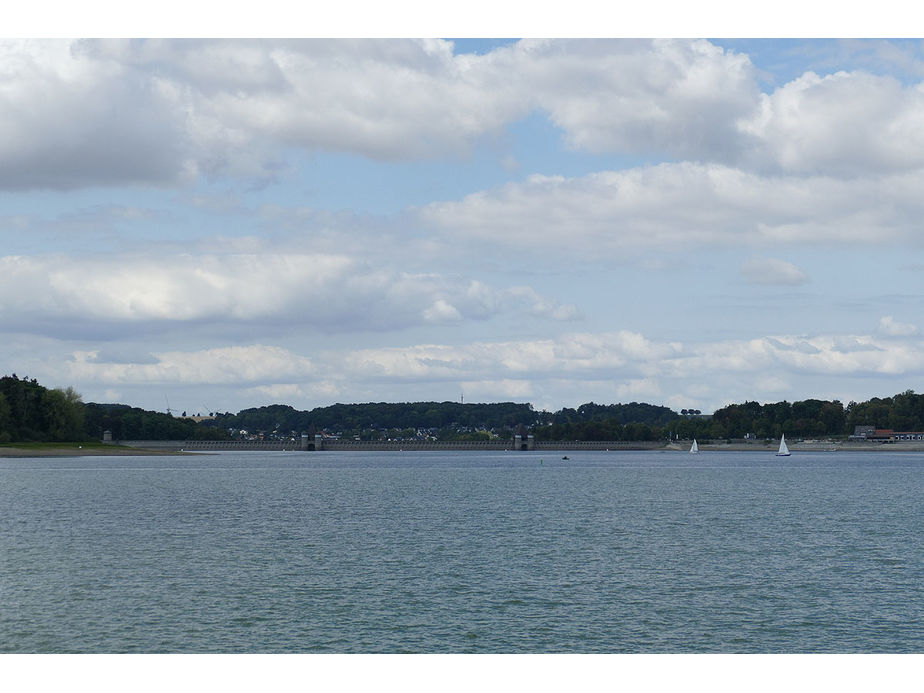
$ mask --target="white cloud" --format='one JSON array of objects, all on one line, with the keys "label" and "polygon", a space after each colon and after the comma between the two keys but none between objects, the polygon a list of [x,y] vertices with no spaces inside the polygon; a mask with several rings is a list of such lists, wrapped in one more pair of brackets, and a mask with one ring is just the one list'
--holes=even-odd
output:
[{"label": "white cloud", "polygon": [[920,168],[924,161],[924,85],[903,86],[896,78],[859,72],[840,72],[822,77],[809,72],[768,95],[763,95],[757,114],[741,124],[743,131],[755,136],[755,149],[744,157],[746,163],[772,166],[783,171],[803,174],[868,175],[872,172],[892,172]]},{"label": "white cloud", "polygon": [[781,371],[809,374],[833,374],[845,376],[862,373],[895,374],[918,373],[924,366],[924,355],[918,342],[909,341],[899,342],[860,335],[856,336],[829,336],[807,337],[789,336],[767,337],[741,341],[732,341],[701,345],[687,355],[663,364],[670,373],[677,375],[693,369],[712,370],[719,368],[727,372],[744,372],[763,371],[770,373]]},{"label": "white cloud", "polygon": [[171,324],[192,327],[201,324],[303,326],[322,326],[329,331],[401,329],[408,326],[484,319],[526,306],[536,314],[552,319],[572,319],[576,310],[545,298],[528,287],[494,288],[480,282],[436,274],[401,273],[371,266],[342,255],[306,254],[240,253],[223,255],[119,256],[73,259],[60,256],[0,256],[0,317],[7,330],[16,328],[63,334],[69,323],[97,322],[117,331],[132,331],[142,324]]},{"label": "white cloud", "polygon": [[502,379],[496,380],[462,381],[463,394],[470,401],[498,401],[510,399],[519,400],[533,396],[533,388],[531,382],[527,380]]},{"label": "white cloud", "polygon": [[598,173],[575,178],[535,175],[525,181],[471,194],[459,201],[435,202],[418,210],[420,223],[454,236],[483,239],[526,247],[551,246],[571,252],[595,255],[620,249],[657,246],[665,249],[699,247],[705,244],[760,244],[840,242],[882,242],[919,237],[919,220],[924,211],[924,203],[919,193],[924,173],[914,172],[867,180],[841,180],[824,177],[768,177],[719,165],[680,163]]},{"label": "white cloud", "polygon": [[803,271],[793,264],[785,261],[773,258],[752,258],[744,263],[741,268],[741,273],[749,283],[759,285],[784,286],[797,286],[808,282],[808,277]]},{"label": "white cloud", "polygon": [[648,378],[643,379],[633,379],[627,382],[616,385],[613,392],[616,399],[625,401],[632,400],[642,400],[650,402],[657,402],[660,398],[662,393],[659,383],[656,379]]},{"label": "white cloud", "polygon": [[247,392],[275,402],[280,402],[300,399],[306,395],[306,389],[295,383],[281,384],[264,385],[248,388]]},{"label": "white cloud", "polygon": [[879,325],[879,331],[890,336],[908,336],[918,334],[918,329],[915,325],[908,323],[904,323],[896,321],[893,316],[885,316],[881,318]]},{"label": "white cloud", "polygon": [[509,376],[533,374],[551,374],[616,371],[622,368],[643,369],[649,364],[678,353],[683,347],[675,343],[656,344],[637,333],[622,331],[613,333],[594,334],[578,333],[564,335],[556,339],[524,341],[474,343],[460,346],[438,345],[417,345],[400,348],[368,349],[352,352],[345,356],[345,366],[348,372],[376,377],[451,378],[474,380],[478,374]]},{"label": "white cloud", "polygon": [[351,152],[383,160],[432,157],[467,150],[473,138],[498,129],[528,112],[519,89],[511,90],[504,76],[483,68],[485,57],[452,55],[452,45],[444,41],[362,40],[241,41],[237,40],[54,40],[0,42],[1,86],[0,95],[0,186],[7,188],[68,188],[129,182],[171,184],[199,175],[229,174],[271,178],[284,146]]},{"label": "white cloud", "polygon": [[424,319],[428,322],[435,323],[454,322],[458,322],[462,320],[462,315],[454,306],[450,304],[444,299],[437,299],[432,305],[424,310],[423,315]]},{"label": "white cloud", "polygon": [[134,79],[127,68],[114,62],[89,61],[76,54],[70,41],[0,41],[0,188],[25,189],[37,187],[68,188],[121,183],[125,181],[154,183],[177,182],[188,174],[190,141],[183,112],[158,94],[151,79]]},{"label": "white cloud", "polygon": [[758,392],[766,394],[771,393],[784,393],[792,390],[792,384],[789,379],[773,375],[763,375],[755,380],[754,385],[755,392]]},{"label": "white cloud", "polygon": [[530,287],[514,287],[507,292],[512,296],[526,303],[531,314],[541,317],[564,321],[578,320],[582,317],[578,308],[571,304],[563,305],[552,299],[540,295]]},{"label": "white cloud", "polygon": [[482,55],[454,54],[450,41],[379,40],[155,40],[3,41],[0,45],[0,188],[67,188],[124,183],[174,184],[200,176],[235,175],[272,179],[284,165],[285,148],[347,152],[386,161],[440,157],[467,153],[479,138],[497,133],[533,112],[546,113],[571,147],[592,152],[630,153],[737,165],[751,170],[811,174],[852,175],[869,171],[898,172],[924,167],[924,87],[862,72],[840,72],[822,77],[810,72],[768,94],[762,94],[750,59],[703,40],[524,40]]},{"label": "white cloud", "polygon": [[260,345],[227,347],[188,352],[165,352],[153,354],[156,363],[107,363],[98,360],[99,351],[77,351],[72,356],[72,360],[60,364],[60,371],[77,380],[108,384],[142,384],[161,383],[191,385],[236,384],[275,381],[281,378],[310,378],[316,369],[311,359],[299,356],[279,347]]},{"label": "white cloud", "polygon": [[498,52],[493,59],[498,68],[510,72],[533,95],[534,103],[549,114],[550,119],[564,130],[568,142],[574,147],[595,152],[655,152],[674,156],[726,160],[741,146],[737,120],[750,114],[759,96],[754,69],[747,56],[727,52],[707,41],[665,40],[573,40],[565,41],[529,40]]},{"label": "white cloud", "polygon": [[666,40],[527,40],[480,55],[453,55],[452,44],[446,41],[312,40],[304,41],[83,42],[80,57],[130,69],[141,80],[155,74],[161,92],[188,111],[190,136],[208,152],[217,152],[219,144],[242,150],[264,139],[300,147],[353,152],[381,159],[427,158],[447,152],[465,151],[476,137],[493,132],[539,108],[548,113],[573,146],[594,151],[668,151],[678,156],[730,150],[738,136],[736,120],[749,114],[759,97],[748,57],[729,53],[706,41]]}]

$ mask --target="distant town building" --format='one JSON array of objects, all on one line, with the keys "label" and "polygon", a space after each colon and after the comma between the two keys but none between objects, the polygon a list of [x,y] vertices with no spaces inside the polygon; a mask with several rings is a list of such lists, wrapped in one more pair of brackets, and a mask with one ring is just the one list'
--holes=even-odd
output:
[{"label": "distant town building", "polygon": [[891,429],[877,429],[871,426],[857,426],[853,435],[849,436],[850,440],[865,440],[883,442],[908,441],[924,441],[924,432],[918,431],[895,431]]},{"label": "distant town building", "polygon": [[865,440],[875,434],[876,430],[874,426],[856,426],[853,435],[849,436],[850,439]]}]

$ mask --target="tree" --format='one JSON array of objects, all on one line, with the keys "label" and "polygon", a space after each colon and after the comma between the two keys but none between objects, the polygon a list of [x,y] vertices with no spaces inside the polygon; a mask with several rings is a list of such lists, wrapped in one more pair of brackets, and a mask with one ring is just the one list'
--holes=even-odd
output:
[{"label": "tree", "polygon": [[48,439],[59,442],[83,440],[87,437],[84,428],[84,407],[79,393],[71,387],[61,389],[46,390],[43,399],[43,406],[45,413],[45,430]]},{"label": "tree", "polygon": [[13,438],[10,430],[11,426],[10,415],[10,407],[4,394],[0,391],[0,442],[8,442]]}]

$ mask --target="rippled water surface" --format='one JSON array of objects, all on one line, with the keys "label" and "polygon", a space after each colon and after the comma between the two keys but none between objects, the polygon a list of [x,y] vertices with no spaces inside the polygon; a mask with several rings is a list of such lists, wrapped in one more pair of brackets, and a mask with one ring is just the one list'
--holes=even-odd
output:
[{"label": "rippled water surface", "polygon": [[763,453],[571,452],[566,462],[559,453],[266,453],[246,452],[189,457],[0,459],[0,652],[924,652],[924,453],[807,453],[784,459]]}]

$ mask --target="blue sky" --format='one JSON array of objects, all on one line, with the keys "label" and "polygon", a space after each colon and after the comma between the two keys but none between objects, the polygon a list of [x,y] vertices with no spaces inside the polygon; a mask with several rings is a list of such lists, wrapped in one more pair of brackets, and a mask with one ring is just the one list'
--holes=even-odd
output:
[{"label": "blue sky", "polygon": [[729,402],[836,397],[845,402],[919,388],[924,366],[921,270],[924,167],[924,44],[918,40],[711,39],[477,40],[8,40],[0,50],[0,371],[78,389],[87,401],[117,401],[153,409],[232,411],[277,402],[308,408],[339,402],[433,400],[523,401],[551,410],[583,403],[642,401],[710,411]]}]

